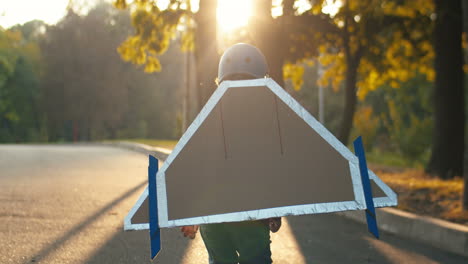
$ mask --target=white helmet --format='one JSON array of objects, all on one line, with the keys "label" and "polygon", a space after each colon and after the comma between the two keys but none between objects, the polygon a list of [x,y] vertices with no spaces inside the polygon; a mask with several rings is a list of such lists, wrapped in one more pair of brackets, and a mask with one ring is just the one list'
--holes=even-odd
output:
[{"label": "white helmet", "polygon": [[243,43],[239,43],[232,46],[225,51],[220,60],[218,70],[218,78],[217,80],[219,84],[224,80],[230,76],[240,74],[244,74],[252,76],[254,78],[262,78],[266,76],[268,72],[268,66],[265,58],[261,51],[257,48],[251,45]]}]

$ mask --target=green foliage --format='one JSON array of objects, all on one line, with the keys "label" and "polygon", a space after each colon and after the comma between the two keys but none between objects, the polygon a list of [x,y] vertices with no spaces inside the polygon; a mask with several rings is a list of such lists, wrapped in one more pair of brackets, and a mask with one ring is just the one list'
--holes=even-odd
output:
[{"label": "green foliage", "polygon": [[410,121],[407,128],[405,132],[396,133],[396,140],[398,140],[401,151],[405,156],[411,159],[420,160],[424,160],[429,152],[429,148],[431,143],[432,127],[432,121],[429,117],[422,120],[418,119],[415,115],[410,115]]},{"label": "green foliage", "polygon": [[0,142],[12,142],[39,141],[43,136],[43,134],[44,116],[40,114],[39,106],[40,98],[39,82],[40,74],[40,52],[37,44],[34,40],[23,39],[20,26],[15,29],[11,30],[6,30],[0,29]]},{"label": "green foliage", "polygon": [[380,122],[379,118],[374,115],[374,111],[372,107],[368,106],[361,106],[357,111],[354,117],[354,124],[353,139],[361,135],[365,140],[363,140],[366,149],[372,149],[374,143],[377,137],[377,130]]},{"label": "green foliage", "polygon": [[[428,160],[431,141],[432,123],[431,88],[433,84],[422,75],[417,76],[405,82],[398,83],[398,88],[394,88],[389,85],[380,87],[370,92],[361,103],[354,118],[354,127],[351,139],[360,135],[363,136],[365,147],[369,154],[370,162],[389,166],[408,167],[421,166]],[[318,76],[319,63],[305,63],[298,65],[304,69],[304,82],[300,90],[295,90],[293,82],[287,82],[287,90],[314,116],[318,119]],[[337,91],[332,90],[331,85],[324,88],[325,116],[324,124],[330,131],[336,135],[343,110],[342,100],[343,94],[343,87],[338,87]]]},{"label": "green foliage", "polygon": [[[426,80],[424,76],[419,75],[406,82],[398,84],[399,88],[395,89],[390,86],[383,86],[373,92],[370,92],[363,103],[367,107],[371,107],[373,111],[372,115],[367,119],[371,119],[379,121],[375,127],[376,139],[374,146],[384,150],[399,154],[410,162],[418,162],[423,163],[427,161],[428,155],[430,150],[432,131],[432,109],[430,103],[430,92],[432,84]],[[359,131],[363,129],[365,122],[357,122],[355,131]]]},{"label": "green foliage", "polygon": [[398,152],[394,152],[386,150],[384,151],[378,148],[374,148],[369,151],[366,151],[366,158],[368,163],[393,167],[407,168],[410,167],[421,167],[422,164],[417,161],[412,160],[404,157]]},{"label": "green foliage", "polygon": [[4,30],[0,28],[0,88],[2,88],[5,84],[8,79],[13,73],[15,69],[16,62],[18,58],[20,50],[18,46],[20,45],[22,38],[20,32],[13,32],[8,30]]},{"label": "green foliage", "polygon": [[46,30],[46,26],[47,26],[44,21],[38,20],[33,20],[28,22],[27,22],[22,25],[16,25],[10,28],[11,31],[20,32],[24,40],[33,42],[36,41],[40,40],[43,36]]}]

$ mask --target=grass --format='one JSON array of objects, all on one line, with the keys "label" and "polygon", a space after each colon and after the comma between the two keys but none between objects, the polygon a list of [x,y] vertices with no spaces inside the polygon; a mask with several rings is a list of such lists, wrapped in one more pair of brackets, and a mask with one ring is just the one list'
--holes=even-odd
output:
[{"label": "grass", "polygon": [[370,163],[393,167],[404,168],[422,168],[424,162],[419,160],[414,160],[406,158],[402,155],[398,153],[382,151],[378,149],[373,149],[372,151],[366,152],[366,158],[368,161]]}]

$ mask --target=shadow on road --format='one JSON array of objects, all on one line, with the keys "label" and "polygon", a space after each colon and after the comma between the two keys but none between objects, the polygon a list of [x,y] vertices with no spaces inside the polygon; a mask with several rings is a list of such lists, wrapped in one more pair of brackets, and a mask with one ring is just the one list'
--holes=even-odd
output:
[{"label": "shadow on road", "polygon": [[62,245],[85,229],[88,226],[99,218],[107,213],[115,206],[138,191],[141,188],[147,184],[146,180],[141,183],[137,185],[112,201],[110,202],[95,213],[87,218],[79,224],[72,228],[62,236],[57,239],[51,244],[45,247],[37,253],[29,260],[23,263],[39,262],[47,257],[51,253],[58,249]]},{"label": "shadow on road", "polygon": [[[124,232],[122,227],[121,231],[118,232],[110,239],[92,256],[85,263],[101,264],[112,263],[150,263],[150,248],[149,235],[147,230],[141,231]],[[183,237],[177,227],[175,228],[169,229],[165,228],[161,230],[162,234],[162,249],[158,256],[152,263],[156,264],[157,263],[182,263],[189,246],[189,240]],[[192,262],[188,259],[188,263],[200,263],[196,261]]]},{"label": "shadow on road", "polygon": [[333,214],[323,214],[319,215],[312,215],[288,217],[288,221],[292,231],[306,259],[306,263],[377,263],[381,264],[412,263],[468,263],[466,258],[415,242],[397,237],[393,235],[385,233],[381,233],[381,239],[377,240],[368,233],[366,225],[357,223],[344,217]]}]

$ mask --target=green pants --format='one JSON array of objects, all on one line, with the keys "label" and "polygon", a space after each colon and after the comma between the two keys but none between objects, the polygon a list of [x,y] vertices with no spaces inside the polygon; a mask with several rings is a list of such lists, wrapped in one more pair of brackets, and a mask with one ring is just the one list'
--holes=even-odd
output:
[{"label": "green pants", "polygon": [[220,264],[230,264],[234,263],[247,264],[253,263],[258,264],[267,264],[272,263],[270,247],[270,236],[268,226],[259,221],[249,221],[245,222],[226,223],[203,225],[199,229],[210,257],[211,263]]}]

